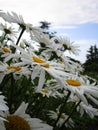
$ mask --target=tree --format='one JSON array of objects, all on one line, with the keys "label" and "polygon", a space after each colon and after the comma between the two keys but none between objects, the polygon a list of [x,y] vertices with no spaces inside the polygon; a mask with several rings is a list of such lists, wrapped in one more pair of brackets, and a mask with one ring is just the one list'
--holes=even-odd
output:
[{"label": "tree", "polygon": [[42,25],[38,26],[43,29],[44,29],[44,33],[47,34],[49,34],[50,38],[55,36],[56,32],[50,32],[49,30],[51,23],[46,21],[40,21],[39,23]]},{"label": "tree", "polygon": [[91,46],[87,52],[90,54],[87,54],[86,58],[87,56],[87,61],[86,62],[90,61],[88,62],[90,62],[94,61],[92,62],[96,62],[97,59],[98,61],[98,47],[97,49],[96,45],[92,46]]},{"label": "tree", "polygon": [[94,78],[97,78],[98,79],[97,73],[98,71],[98,49],[96,45],[92,46],[91,46],[87,52],[89,53],[86,55],[87,59],[85,63],[83,64],[85,72],[86,73],[90,76]]},{"label": "tree", "polygon": [[41,23],[40,28],[45,29],[49,29],[49,27],[51,23],[50,23],[46,21],[42,21],[41,20],[40,25]]}]

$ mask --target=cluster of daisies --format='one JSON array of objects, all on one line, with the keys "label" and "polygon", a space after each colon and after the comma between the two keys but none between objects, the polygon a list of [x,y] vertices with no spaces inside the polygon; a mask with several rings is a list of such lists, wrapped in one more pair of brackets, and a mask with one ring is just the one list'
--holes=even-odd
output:
[{"label": "cluster of daisies", "polygon": [[[32,117],[28,114],[26,112],[29,102],[28,103],[24,101],[18,106],[16,111],[12,112],[10,107],[12,107],[11,101],[7,102],[8,97],[4,96],[2,92],[0,92],[0,129],[5,130],[55,130],[57,126],[61,129],[64,127],[74,127],[74,121],[71,117],[75,110],[82,116],[86,113],[92,118],[95,116],[98,116],[98,109],[94,106],[98,106],[98,86],[95,81],[86,76],[83,76],[82,73],[83,69],[80,63],[71,59],[71,58],[66,56],[66,51],[77,55],[80,51],[76,45],[67,38],[55,36],[50,36],[50,34],[45,33],[45,30],[39,27],[36,27],[29,23],[25,23],[23,17],[20,15],[18,15],[14,12],[8,13],[10,12],[4,13],[6,12],[1,11],[0,16],[3,21],[0,24],[0,91],[4,90],[3,86],[4,82],[6,85],[6,79],[9,80],[11,79],[16,81],[25,77],[32,85],[32,94],[36,93],[37,95],[41,95],[45,98],[55,98],[56,100],[61,99],[65,100],[59,104],[53,111],[51,108],[47,111],[47,115],[53,122],[53,124],[36,117]],[[70,113],[66,112],[65,107],[68,102],[71,102],[75,105]],[[28,90],[28,85],[27,88]]]}]

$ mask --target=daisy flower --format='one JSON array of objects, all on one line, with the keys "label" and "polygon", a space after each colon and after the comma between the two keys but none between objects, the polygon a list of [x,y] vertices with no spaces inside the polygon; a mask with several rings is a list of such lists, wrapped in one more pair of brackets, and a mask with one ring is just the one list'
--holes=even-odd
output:
[{"label": "daisy flower", "polygon": [[76,78],[74,75],[73,79],[71,76],[71,78],[63,79],[61,82],[65,89],[70,91],[74,94],[82,101],[87,105],[88,105],[88,98],[93,102],[98,105],[98,99],[97,101],[98,95],[98,86],[92,83],[91,85],[90,82],[87,78],[86,80],[85,77],[81,77],[81,78],[76,76]]},{"label": "daisy flower", "polygon": [[77,108],[77,110],[80,114],[82,117],[86,112],[90,117],[91,118],[95,118],[93,117],[98,116],[98,109],[94,108],[93,106],[89,104],[90,105],[87,105],[82,102],[81,102]]},{"label": "daisy flower", "polygon": [[57,97],[62,98],[63,98],[65,94],[63,89],[62,88],[58,83],[56,79],[51,79],[46,81],[45,80],[45,84],[44,89],[51,91],[50,96],[54,97],[55,98],[59,98]]},{"label": "daisy flower", "polygon": [[73,45],[73,42],[69,42],[71,41],[67,38],[63,37],[53,37],[52,39],[55,41],[57,41],[57,43],[62,45],[63,48],[64,46],[64,50],[68,50],[68,51],[73,53],[74,54],[78,54],[80,50],[79,51],[79,46]]},{"label": "daisy flower", "polygon": [[8,13],[2,12],[0,12],[0,17],[1,17],[6,21],[10,23],[15,23],[19,25],[23,30],[25,30],[30,33],[31,37],[32,35],[33,34],[37,35],[42,32],[42,29],[35,27],[32,26],[32,24],[26,23],[25,22],[22,16],[23,15],[19,15],[12,11],[11,13],[7,12]]},{"label": "daisy flower", "polygon": [[0,17],[1,17],[6,21],[10,23],[15,23],[19,24],[22,28],[25,28],[26,25],[23,19],[22,15],[18,15],[14,12],[11,12],[13,14],[8,13],[10,12],[5,13],[6,12],[0,12]]},{"label": "daisy flower", "polygon": [[0,30],[4,33],[6,34],[4,34],[6,38],[13,40],[16,38],[16,32],[14,28],[11,27],[13,26],[8,27],[7,23],[6,25],[6,22],[4,26],[1,22],[0,26]]},{"label": "daisy flower", "polygon": [[31,24],[27,24],[26,27],[26,31],[30,33],[30,36],[33,41],[35,41],[36,37],[38,37],[43,34],[43,29],[42,29],[38,27],[36,27]]},{"label": "daisy flower", "polygon": [[28,103],[26,103],[22,102],[18,109],[16,110],[14,114],[9,114],[9,112],[5,113],[5,117],[7,121],[0,121],[0,125],[1,123],[0,128],[0,129],[5,130],[52,130],[52,126],[49,125],[44,123],[43,121],[37,118],[31,118],[30,115],[25,112],[28,106]]},{"label": "daisy flower", "polygon": [[61,49],[63,48],[61,44],[56,44],[56,42],[52,39],[54,38],[49,38],[51,37],[47,34],[42,33],[42,34],[35,36],[33,39],[41,45],[40,49],[43,49],[42,55],[43,55],[49,59],[51,58],[49,57],[52,57],[54,53],[58,56],[58,57],[62,55],[62,52],[65,52]]},{"label": "daisy flower", "polygon": [[[60,117],[57,123],[57,126],[61,127],[63,123],[67,120],[68,117],[69,116],[64,113],[63,112],[60,116]],[[59,113],[59,111],[55,112],[56,111],[49,111],[49,113],[48,114],[50,119],[57,120]],[[74,123],[72,119],[71,118],[66,122],[65,126],[68,127],[73,127],[74,125]]]},{"label": "daisy flower", "polygon": [[33,39],[34,40],[40,44],[42,48],[43,47],[47,47],[51,44],[49,35],[47,34],[42,33],[39,35],[35,35],[35,37],[32,37]]},{"label": "daisy flower", "polygon": [[70,72],[73,73],[78,73],[83,72],[83,68],[81,64],[77,62],[72,61],[71,58],[65,56],[67,55],[64,54],[61,56],[62,62],[65,66],[65,70]]},{"label": "daisy flower", "polygon": [[[98,116],[98,109],[94,108],[91,104],[86,105],[84,102],[80,102],[80,103],[77,107],[76,109],[80,114],[82,116],[86,113],[87,114],[91,117],[89,118],[94,118],[94,116]],[[69,99],[68,102],[70,102],[70,101],[75,103],[76,105],[80,100],[76,95],[72,94],[71,94]]]},{"label": "daisy flower", "polygon": [[42,89],[40,90],[36,90],[36,93],[40,93],[44,96],[43,97],[47,96],[49,98],[52,92],[51,90],[46,89]]},{"label": "daisy flower", "polygon": [[8,108],[5,101],[4,100],[5,97],[3,96],[1,92],[0,93],[0,120],[6,120],[3,118],[4,114],[3,116],[4,113],[3,112],[8,110]]},{"label": "daisy flower", "polygon": [[17,66],[13,64],[9,65],[6,63],[4,63],[0,62],[0,73],[1,71],[0,75],[1,79],[0,77],[0,84],[5,76],[6,75],[12,73],[13,73],[14,79],[18,80],[16,79],[18,79],[23,75],[25,75],[28,79],[31,74],[31,71],[27,68],[29,67],[24,66],[26,67],[18,66]]},{"label": "daisy flower", "polygon": [[49,98],[50,97],[55,97],[53,98],[62,97],[61,93],[59,93],[55,88],[54,90],[51,86],[51,88],[43,88],[39,90],[37,87],[35,90],[36,93],[41,93],[44,98],[45,96]]}]

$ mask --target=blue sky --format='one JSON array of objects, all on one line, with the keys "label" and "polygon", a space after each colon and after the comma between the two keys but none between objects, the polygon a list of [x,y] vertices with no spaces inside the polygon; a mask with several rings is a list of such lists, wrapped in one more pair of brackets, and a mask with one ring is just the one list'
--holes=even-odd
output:
[{"label": "blue sky", "polygon": [[70,24],[62,25],[62,27],[58,28],[52,28],[51,31],[57,31],[57,33],[64,35],[65,32],[65,35],[67,35],[71,37],[71,39],[75,40],[78,39],[76,40],[83,39],[93,39],[91,40],[96,39],[98,40],[98,24],[96,23],[87,23],[83,24],[75,24],[71,25],[73,24],[68,25]]},{"label": "blue sky", "polygon": [[86,58],[87,50],[91,47],[89,46],[94,45],[96,44],[98,48],[98,23],[83,23],[81,24],[66,24],[59,27],[60,26],[56,27],[52,27],[51,30],[51,31],[55,32],[53,31],[56,31],[58,35],[65,36],[69,37],[71,40],[71,41],[75,41],[73,42],[80,46],[81,53],[80,51],[79,56],[76,56],[72,55],[70,56],[81,61],[82,63],[85,62]]},{"label": "blue sky", "polygon": [[81,61],[83,63],[86,59],[87,50],[88,50],[91,45],[95,45],[96,44],[98,48],[98,0],[0,0],[0,9],[2,9],[4,11],[13,11],[17,13],[17,14],[21,14],[26,22],[32,23],[34,25],[41,21],[47,21],[51,23],[51,31],[53,31],[57,32],[57,35],[68,37],[72,41],[74,41],[74,43],[80,46],[80,50],[79,56],[69,55],[67,52],[66,54],[76,59]]}]

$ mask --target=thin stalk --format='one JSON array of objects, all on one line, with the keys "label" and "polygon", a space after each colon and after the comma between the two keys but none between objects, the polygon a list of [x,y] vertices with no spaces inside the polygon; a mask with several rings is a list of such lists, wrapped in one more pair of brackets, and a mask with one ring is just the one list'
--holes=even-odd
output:
[{"label": "thin stalk", "polygon": [[38,117],[42,111],[43,109],[43,107],[44,109],[47,101],[47,98],[46,97],[42,97],[41,100],[40,105],[39,103],[38,110],[36,116]]},{"label": "thin stalk", "polygon": [[13,101],[14,89],[14,81],[13,74],[11,74],[11,85],[9,98],[9,110],[11,114],[12,112],[12,107]]},{"label": "thin stalk", "polygon": [[71,93],[69,90],[66,98],[63,104],[62,104],[60,112],[57,119],[54,124],[53,129],[54,130],[55,130],[57,123],[59,120],[64,108],[67,101]]},{"label": "thin stalk", "polygon": [[5,33],[0,40],[1,44],[3,42],[7,34]]},{"label": "thin stalk", "polygon": [[65,128],[65,123],[70,119],[74,112],[81,102],[81,99],[74,107],[71,112],[67,119],[63,122],[62,127],[61,126],[60,130],[63,130],[64,126]]},{"label": "thin stalk", "polygon": [[[23,27],[18,38],[16,42],[16,44],[17,46],[25,30],[25,26],[24,29]],[[15,53],[16,49],[17,48],[13,48],[13,51],[11,52]]]},{"label": "thin stalk", "polygon": [[[10,76],[5,76],[2,81],[0,85],[0,91],[2,91],[4,86],[6,85],[9,80]],[[6,83],[6,84],[5,85],[5,83]]]},{"label": "thin stalk", "polygon": [[19,36],[16,43],[17,46],[25,30],[25,27],[23,28],[22,29]]}]

